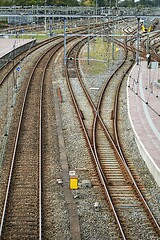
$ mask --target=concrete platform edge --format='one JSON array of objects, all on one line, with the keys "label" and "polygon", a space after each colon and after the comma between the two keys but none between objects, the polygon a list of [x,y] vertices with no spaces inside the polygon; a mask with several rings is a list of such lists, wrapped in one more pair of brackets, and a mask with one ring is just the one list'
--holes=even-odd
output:
[{"label": "concrete platform edge", "polygon": [[[140,153],[148,168],[153,177],[158,185],[159,187],[160,185],[160,170],[148,152],[145,148],[139,137],[137,132],[135,130],[134,126],[130,113],[129,97],[128,94],[129,96],[128,88],[129,82],[129,78],[128,76],[127,85],[127,102],[128,114],[131,126],[133,130],[135,137],[136,143]],[[132,67],[131,73],[134,68],[136,64]]]}]

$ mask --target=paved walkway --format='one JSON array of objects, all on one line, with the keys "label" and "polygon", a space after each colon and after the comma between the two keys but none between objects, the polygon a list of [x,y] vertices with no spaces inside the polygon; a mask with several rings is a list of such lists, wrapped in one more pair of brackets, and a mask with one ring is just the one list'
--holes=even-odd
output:
[{"label": "paved walkway", "polygon": [[139,148],[141,154],[158,185],[160,186],[160,83],[157,82],[160,78],[160,68],[155,64],[157,63],[152,64],[152,68],[150,69],[147,68],[147,62],[143,61],[139,65],[135,65],[132,70],[129,76],[128,81],[128,110],[132,127],[134,131],[137,144]]},{"label": "paved walkway", "polygon": [[18,39],[1,38],[0,39],[0,58],[6,54],[12,51],[13,49],[18,48],[18,47],[23,45],[29,42],[31,42],[34,40],[32,39],[20,39],[16,38]]}]

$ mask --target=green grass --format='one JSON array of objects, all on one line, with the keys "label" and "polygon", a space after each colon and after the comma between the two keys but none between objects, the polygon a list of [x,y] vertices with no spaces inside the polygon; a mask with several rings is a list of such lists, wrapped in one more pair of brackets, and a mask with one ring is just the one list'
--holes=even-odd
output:
[{"label": "green grass", "polygon": [[[20,34],[19,33],[18,38],[31,39],[44,40],[49,37],[48,32],[46,35],[44,31],[40,31],[42,32],[30,32],[30,34]],[[53,35],[56,34],[63,34],[63,30],[62,29],[58,29],[53,31]],[[34,35],[29,35],[32,34]],[[15,38],[14,36],[13,38]]]},{"label": "green grass", "polygon": [[[96,38],[90,42],[90,54],[89,59],[90,57],[89,65],[87,60],[84,69],[85,72],[86,70],[86,73],[95,75],[97,74],[101,74],[107,70],[112,59],[112,52],[113,48],[112,47],[112,43],[106,42],[108,41],[103,41],[103,39],[101,38]],[[88,45],[87,43],[85,50],[82,55],[83,57],[84,58],[88,58]],[[116,44],[114,47],[114,59],[116,59],[118,54],[118,50]],[[92,60],[93,59],[95,60]]]},{"label": "green grass", "polygon": [[0,21],[0,28],[6,28],[7,26],[7,21]]},{"label": "green grass", "polygon": [[53,32],[53,34],[63,34],[64,32],[64,30],[62,29],[54,29]]},{"label": "green grass", "polygon": [[[18,35],[18,39],[31,39],[44,40],[47,38],[48,38],[48,36],[40,34],[30,35],[24,34],[22,35]],[[13,37],[10,38],[17,38],[13,36]]]}]

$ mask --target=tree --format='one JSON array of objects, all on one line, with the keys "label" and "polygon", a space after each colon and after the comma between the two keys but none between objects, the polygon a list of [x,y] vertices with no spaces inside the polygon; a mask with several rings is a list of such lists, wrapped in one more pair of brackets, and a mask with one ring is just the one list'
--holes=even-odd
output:
[{"label": "tree", "polygon": [[[68,6],[76,6],[80,5],[85,6],[93,6],[95,7],[97,1],[98,8],[99,7],[110,6],[110,2],[112,7],[116,5],[116,2],[118,2],[118,6],[123,6],[128,7],[135,6],[138,4],[134,1],[136,0],[125,0],[122,2],[119,0],[47,0],[47,5]],[[45,2],[45,0],[0,0],[0,6],[11,6],[15,5],[24,6],[30,5],[29,6],[33,5],[37,5],[44,6]],[[159,6],[160,4],[160,0],[140,0],[140,2],[138,2],[139,5],[144,6]]]},{"label": "tree", "polygon": [[97,0],[98,7],[102,7],[106,6],[106,1],[104,0]]},{"label": "tree", "polygon": [[[11,6],[15,5],[20,6],[27,6],[38,5],[43,6],[45,4],[45,0],[0,0],[0,6]],[[47,5],[51,5],[64,6],[78,6],[79,4],[78,0],[47,0]]]},{"label": "tree", "polygon": [[81,3],[82,6],[95,6],[95,1],[93,0],[82,0]]}]

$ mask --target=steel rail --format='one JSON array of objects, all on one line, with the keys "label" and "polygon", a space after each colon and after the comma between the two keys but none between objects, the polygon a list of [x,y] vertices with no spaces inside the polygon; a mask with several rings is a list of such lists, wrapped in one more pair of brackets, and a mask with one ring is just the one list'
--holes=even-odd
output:
[{"label": "steel rail", "polygon": [[40,92],[40,111],[39,128],[39,217],[39,240],[43,239],[42,238],[42,111],[43,103],[42,105],[43,95],[43,88],[45,79],[46,71],[47,73],[47,68],[52,58],[55,53],[56,52],[61,48],[61,44],[56,51],[53,51],[53,52],[48,59],[45,66],[42,77]]},{"label": "steel rail", "polygon": [[[92,133],[93,135],[93,145],[88,135],[86,128],[81,116],[81,112],[73,92],[69,78],[68,72],[68,68],[69,54],[71,52],[71,48],[68,52],[68,57],[66,67],[66,75],[67,83],[71,96],[73,102],[80,122],[83,130],[84,135],[89,147],[93,158],[96,165],[97,171],[98,171],[98,175],[101,181],[101,183],[104,188],[107,199],[108,200],[115,217],[119,230],[123,239],[124,240],[126,240],[126,238],[123,230],[113,203],[108,190],[107,185],[107,181],[102,169],[100,162],[98,158],[97,152],[95,150],[95,140],[94,142],[95,136],[95,131],[97,118],[100,118],[99,114],[99,110],[94,107],[94,103],[93,105],[91,98],[89,101],[94,109],[94,120]],[[87,90],[84,91],[87,92]],[[75,60],[76,62],[76,57]],[[84,89],[84,84],[83,87]],[[87,95],[89,96],[88,93]]]},{"label": "steel rail", "polygon": [[148,47],[147,45],[146,47],[147,43],[146,44],[144,43],[148,41],[147,40],[148,39],[150,41],[154,39],[155,38],[159,37],[160,35],[160,33],[159,32],[155,32],[153,31],[150,37],[148,35],[149,39],[148,37],[146,40],[145,35],[144,38],[145,38],[142,42],[142,46],[144,54],[145,52],[145,58],[147,58],[147,57],[146,55],[149,54],[151,55],[151,61],[158,61],[159,63],[160,59],[160,56],[158,55],[153,47],[154,46],[149,44],[151,43],[148,43]]},{"label": "steel rail", "polygon": [[18,127],[16,135],[16,139],[15,141],[13,154],[11,162],[11,166],[10,169],[8,182],[7,187],[5,199],[4,203],[2,216],[1,220],[0,229],[0,239],[2,235],[3,226],[5,218],[6,209],[7,207],[7,203],[9,195],[9,191],[10,189],[12,176],[13,170],[17,148],[20,132],[21,125],[24,111],[26,100],[29,88],[30,83],[32,78],[32,76],[36,68],[43,57],[43,55],[42,55],[35,65],[30,76],[28,80],[27,85],[25,92],[23,101],[22,106],[20,113],[20,117],[18,121]]},{"label": "steel rail", "polygon": [[[113,119],[114,125],[114,129],[115,137],[116,141],[112,143],[114,144],[116,144],[116,147],[120,155],[120,158],[123,160],[126,171],[127,169],[128,175],[133,184],[134,188],[142,202],[144,207],[149,215],[155,227],[156,231],[160,234],[160,227],[152,212],[147,203],[138,186],[128,166],[125,158],[122,152],[120,145],[118,136],[117,123],[117,117],[118,113],[117,109],[118,103],[118,98],[119,92],[122,82],[126,75],[129,71],[133,65],[134,62],[133,62],[124,74],[121,81],[120,81],[115,98],[114,111],[114,121]],[[105,124],[104,123],[100,116],[100,118],[101,124]],[[104,129],[106,129],[106,132],[109,133],[105,126],[106,125],[104,125]],[[113,140],[110,135],[109,137],[111,141],[112,142]],[[100,106],[99,107],[98,105],[98,109],[100,109]],[[100,102],[99,101],[99,106],[100,104]],[[102,97],[101,95],[100,99]],[[132,51],[134,51],[133,49]],[[122,64],[123,66],[123,63]],[[99,111],[100,113],[100,110]]]},{"label": "steel rail", "polygon": [[[102,185],[104,186],[105,192],[107,196],[107,199],[109,202],[111,209],[113,212],[117,225],[123,239],[124,240],[126,240],[126,237],[122,227],[117,213],[115,208],[111,197],[109,191],[107,187],[107,181],[102,169],[98,155],[96,145],[96,128],[97,120],[100,119],[99,111],[97,109],[97,114],[95,114],[94,119],[94,123],[92,128],[93,142],[93,146],[95,157],[96,163],[98,174],[99,175],[102,180],[103,178]],[[103,127],[104,128],[105,128],[104,124]]]},{"label": "steel rail", "polygon": [[[18,64],[28,56],[39,48],[46,45],[47,44],[51,42],[53,42],[58,39],[61,37],[54,37],[56,38],[48,39],[40,43],[36,44],[36,45],[31,47],[31,48],[27,50],[22,53],[21,53],[14,58],[14,60],[15,62],[17,58],[22,57],[16,62],[15,63],[13,67],[13,63],[10,69],[8,71],[2,78],[0,82],[0,86],[2,85],[5,80],[9,75],[9,73],[10,75],[13,70],[14,72],[15,67],[19,65]],[[8,62],[6,63],[8,64],[6,64],[0,68],[0,71],[2,71],[4,67],[5,69],[11,61],[12,62],[13,58],[12,60]]]},{"label": "steel rail", "polygon": [[[133,185],[144,206],[144,207],[148,213],[151,218],[156,230],[160,235],[160,227],[152,212],[149,207],[145,199],[137,185],[137,184],[128,166],[124,156],[121,149],[118,136],[117,127],[117,116],[118,96],[121,85],[124,78],[129,71],[133,65],[133,62],[124,74],[120,83],[117,89],[117,93],[115,98],[114,115],[114,130],[116,142],[115,142],[117,146],[117,150],[119,151],[120,156],[124,162],[125,169],[127,170],[130,179],[133,183]],[[102,124],[103,124],[102,121],[101,116],[100,119]],[[110,135],[110,139],[112,142],[112,139]],[[105,130],[105,125],[104,128]],[[100,105],[100,102],[99,103]],[[99,107],[98,108],[99,110]]]},{"label": "steel rail", "polygon": [[[89,101],[92,106],[93,109],[95,113],[94,125],[93,128],[95,128],[96,122],[98,117],[100,120],[102,125],[105,130],[109,135],[110,141],[113,143],[111,144],[115,144],[112,139],[103,122],[100,115],[99,114],[99,107],[95,108],[94,104],[93,103],[89,96]],[[94,150],[95,158],[94,158],[96,161],[96,165],[98,169],[99,174],[102,174],[101,177],[100,176],[101,181],[103,178],[102,184],[104,187],[104,183],[107,181],[103,179],[104,175],[103,176],[102,171],[100,164],[98,160],[98,158],[96,150],[95,141],[93,142]],[[130,172],[130,171],[125,161],[125,163],[122,162],[124,166],[128,173],[129,179],[135,184],[136,184],[134,179]],[[137,186],[137,188],[136,191],[141,199],[144,199],[140,191]],[[117,152],[118,155],[121,160],[122,161],[123,159],[121,152],[122,151]],[[151,213],[150,215],[153,220],[155,219],[151,211],[149,212]],[[121,233],[124,238],[123,234],[124,234],[120,226],[119,228],[121,232]],[[86,92],[84,84],[82,82],[82,87],[84,90]],[[95,139],[95,129],[93,132],[93,139]],[[157,223],[155,222],[156,227],[158,227],[158,231],[159,231],[159,227]],[[128,72],[133,64],[133,62],[128,69],[127,72]],[[143,204],[147,206],[147,209],[149,209],[148,205],[145,201],[145,204]],[[78,72],[78,77],[81,82],[80,75]],[[117,147],[115,145],[115,151],[118,151]],[[120,65],[123,65],[125,61],[124,59],[124,62]],[[119,223],[118,219],[116,219],[118,223],[119,225]],[[105,189],[107,193],[107,189],[105,187]],[[88,92],[87,94],[86,93],[88,99]],[[78,59],[76,56],[75,59]],[[133,53],[133,49],[132,47],[132,51]],[[125,72],[124,77],[126,74]],[[112,205],[111,202],[110,205]],[[77,60],[76,63],[77,65]],[[105,91],[105,88],[104,89]],[[100,102],[99,103],[100,105]]]},{"label": "steel rail", "polygon": [[[18,143],[19,135],[22,119],[22,117],[24,109],[25,102],[29,85],[31,78],[30,78],[28,82],[27,89],[25,93],[25,95],[22,107],[19,121],[18,128],[16,136],[16,139],[14,148],[14,152],[13,154],[11,166],[9,175],[9,179],[7,187],[6,195],[5,200],[3,211],[1,224],[0,231],[0,236],[1,238],[3,223],[4,223],[4,219],[6,210],[8,195],[9,195],[10,186],[12,175],[13,168],[14,164],[15,157],[17,144]],[[37,63],[35,67],[36,69],[36,67],[38,63]],[[41,168],[39,171],[41,172]],[[40,174],[41,176],[41,173]]]},{"label": "steel rail", "polygon": [[[106,88],[110,80],[117,71],[124,65],[125,61],[125,59],[117,68],[113,74],[110,77],[104,86],[101,92],[97,106],[97,110],[96,108],[97,114],[95,116],[92,131],[93,140],[94,152],[96,156],[96,158],[100,165],[100,162],[97,151],[96,142],[96,128],[97,120],[99,120],[101,124],[101,125],[105,131],[109,140],[112,145],[114,150],[117,154],[120,160],[120,156],[116,146],[109,132],[104,123],[102,118],[99,113],[100,113],[100,107],[103,96]],[[117,213],[111,198],[109,191],[108,192],[108,197],[111,208],[113,212],[119,229],[122,237],[124,239],[126,239],[126,237],[122,227]],[[106,187],[107,189],[107,184]]]},{"label": "steel rail", "polygon": [[148,205],[136,182],[132,174],[130,169],[129,168],[121,147],[120,145],[117,122],[118,114],[118,102],[120,90],[123,80],[133,65],[132,64],[125,74],[123,75],[121,80],[118,86],[115,98],[114,107],[114,117],[113,121],[114,131],[116,141],[115,141],[119,152],[122,159],[124,161],[125,167],[132,181],[134,188],[142,202],[142,203],[148,214],[150,216],[153,223],[157,232],[160,236],[160,227],[157,221]]},{"label": "steel rail", "polygon": [[[0,228],[0,240],[2,236],[3,227],[5,219],[5,215],[7,207],[7,205],[9,194],[11,184],[12,176],[17,148],[19,137],[22,120],[25,106],[27,96],[30,84],[32,79],[32,75],[33,75],[38,65],[45,55],[50,51],[55,48],[55,46],[51,46],[44,54],[40,56],[40,57],[34,66],[34,67],[28,80],[27,85],[24,96],[20,113],[20,116],[18,122],[18,126],[16,136],[11,164],[10,168],[9,175],[6,192],[3,208],[1,221]],[[42,172],[41,165],[41,157],[42,145],[41,141],[42,129],[42,118],[41,111],[40,111],[39,130],[39,171],[38,169],[39,174],[39,178],[41,178],[42,174],[40,173]],[[39,238],[40,239],[42,238],[41,233],[42,235],[42,225],[41,227],[42,218],[41,213],[42,215],[41,203],[42,205],[42,200],[41,193],[42,195],[41,179],[39,179],[39,188],[40,186],[39,193]],[[42,97],[43,81],[43,77],[44,79],[43,75],[42,78],[40,104],[40,109],[42,106]],[[59,48],[55,50],[57,51],[62,47],[63,43],[63,40],[60,45],[60,43],[59,43],[55,45],[60,47]],[[47,62],[47,64],[48,64],[54,53],[54,51]],[[47,69],[47,65],[45,70],[46,71]]]}]

